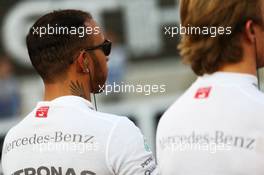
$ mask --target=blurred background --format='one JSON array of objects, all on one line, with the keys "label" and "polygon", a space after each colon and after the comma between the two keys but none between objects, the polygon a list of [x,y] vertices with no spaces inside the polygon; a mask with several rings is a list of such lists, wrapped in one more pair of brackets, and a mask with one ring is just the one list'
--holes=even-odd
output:
[{"label": "blurred background", "polygon": [[151,148],[155,153],[155,133],[158,121],[164,112],[190,85],[195,80],[195,76],[189,68],[181,63],[176,46],[179,40],[179,36],[173,38],[165,33],[164,27],[179,25],[178,0],[70,0],[0,0],[0,20],[1,24],[0,33],[0,37],[1,41],[0,46],[0,151],[6,133],[10,128],[18,122],[31,111],[38,101],[42,100],[43,90],[43,85],[41,80],[33,70],[28,57],[25,42],[25,37],[28,30],[35,20],[44,14],[53,10],[60,9],[77,9],[89,11],[104,30],[108,38],[112,40],[114,44],[109,63],[109,75],[108,84],[115,82],[120,83],[148,85],[165,85],[166,92],[160,93],[153,93],[149,95],[142,93],[116,93],[105,96],[105,94],[97,95],[97,103],[99,111],[114,113],[115,114],[128,116],[143,132]]}]

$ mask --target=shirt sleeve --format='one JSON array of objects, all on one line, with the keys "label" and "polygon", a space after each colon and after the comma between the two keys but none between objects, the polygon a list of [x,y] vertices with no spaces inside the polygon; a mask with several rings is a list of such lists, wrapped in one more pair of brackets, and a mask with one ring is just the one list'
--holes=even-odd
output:
[{"label": "shirt sleeve", "polygon": [[152,153],[139,129],[128,119],[124,117],[119,121],[114,129],[113,129],[109,139],[107,159],[108,159],[109,166],[115,175],[155,175],[159,173],[156,166],[155,160]]}]

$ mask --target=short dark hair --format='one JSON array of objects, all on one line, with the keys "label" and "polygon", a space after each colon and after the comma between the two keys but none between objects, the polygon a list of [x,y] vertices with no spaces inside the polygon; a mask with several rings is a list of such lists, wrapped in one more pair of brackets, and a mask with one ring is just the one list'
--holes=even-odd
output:
[{"label": "short dark hair", "polygon": [[70,29],[72,27],[77,28],[81,27],[85,27],[85,21],[93,19],[90,13],[77,10],[60,10],[58,11],[54,11],[43,16],[35,22],[35,23],[30,29],[26,39],[27,47],[29,56],[33,66],[45,82],[53,82],[59,77],[65,73],[69,65],[73,63],[75,54],[81,49],[87,41],[88,35],[83,36],[85,37],[80,37],[77,32],[74,34],[65,33],[55,34],[50,34],[46,33],[40,36],[40,35],[35,33],[35,30],[40,28],[49,26],[54,28],[61,27]]}]

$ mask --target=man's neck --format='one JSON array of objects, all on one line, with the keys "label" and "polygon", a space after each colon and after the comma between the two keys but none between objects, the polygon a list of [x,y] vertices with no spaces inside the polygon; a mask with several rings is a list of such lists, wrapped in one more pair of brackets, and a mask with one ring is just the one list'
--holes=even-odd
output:
[{"label": "man's neck", "polygon": [[81,81],[75,80],[69,80],[71,81],[67,81],[58,83],[45,83],[45,90],[44,97],[44,101],[50,101],[59,97],[64,96],[72,95],[81,97],[86,99],[90,101],[90,91],[87,85],[85,86]]},{"label": "man's neck", "polygon": [[224,72],[228,72],[241,73],[248,74],[252,75],[257,76],[257,68],[255,60],[251,59],[253,58],[248,59],[244,58],[241,62],[233,64],[229,64],[225,65],[221,68],[220,67],[219,71]]}]

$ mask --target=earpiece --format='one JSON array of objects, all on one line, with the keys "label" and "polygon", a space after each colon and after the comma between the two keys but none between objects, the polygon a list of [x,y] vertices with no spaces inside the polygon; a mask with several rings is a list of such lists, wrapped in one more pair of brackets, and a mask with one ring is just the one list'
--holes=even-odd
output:
[{"label": "earpiece", "polygon": [[246,23],[246,28],[249,29],[250,32],[253,36],[254,42],[255,58],[256,64],[256,68],[258,83],[258,87],[259,91],[261,89],[260,84],[260,80],[258,66],[258,60],[259,56],[258,58],[257,45],[255,33],[253,26],[253,22],[254,21],[250,20]]},{"label": "earpiece", "polygon": [[84,64],[84,70],[85,68],[84,72],[86,73],[89,73],[88,62],[87,58],[86,60],[85,58],[83,62]]}]

